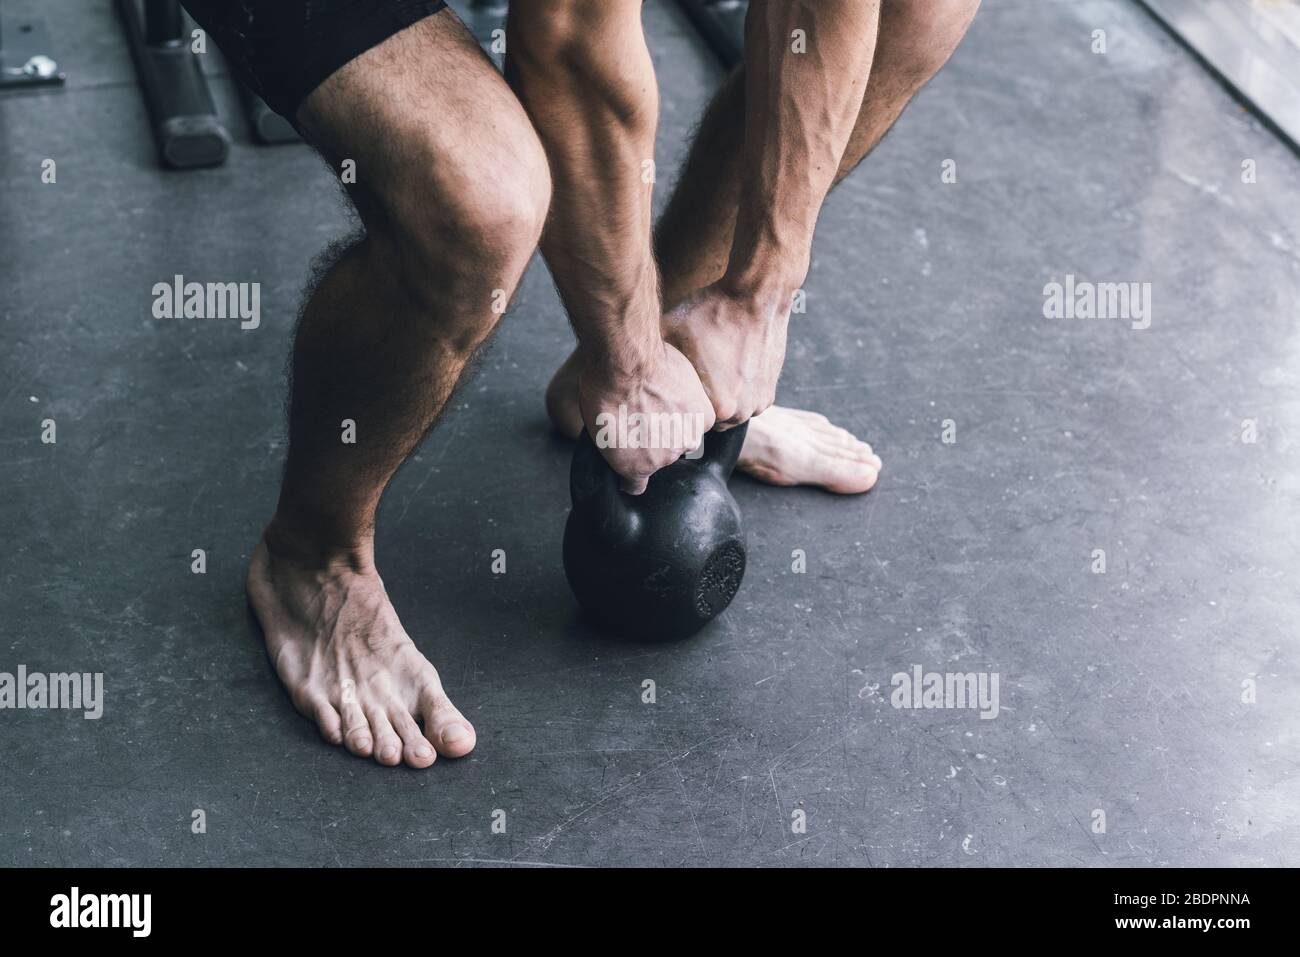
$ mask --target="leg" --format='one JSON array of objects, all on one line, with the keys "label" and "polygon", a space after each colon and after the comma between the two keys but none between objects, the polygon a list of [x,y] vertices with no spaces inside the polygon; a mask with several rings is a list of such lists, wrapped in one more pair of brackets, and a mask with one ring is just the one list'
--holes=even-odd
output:
[{"label": "leg", "polygon": [[[307,139],[334,165],[354,159],[357,183],[349,189],[365,234],[336,258],[307,300],[294,347],[289,454],[277,510],[253,556],[246,586],[276,669],[299,710],[316,721],[325,739],[386,764],[429,765],[436,755],[463,756],[476,743],[473,727],[447,699],[435,670],[403,630],[374,566],[375,511],[386,484],[433,423],[472,354],[494,327],[497,292],[512,293],[534,250],[549,201],[549,183],[542,151],[516,99],[456,17],[445,10],[400,31],[334,73],[306,99],[295,118]],[[355,422],[355,443],[342,442],[343,420]]]},{"label": "leg", "polygon": [[[655,233],[665,312],[723,275],[729,257],[739,188],[738,164],[743,133],[743,66],[726,78],[704,115],[680,177]],[[979,0],[884,0],[876,52],[863,106],[837,175],[841,180],[870,152],[901,114],[908,102],[948,59],[975,14]],[[874,483],[881,464],[869,447],[814,413],[775,406],[752,420],[739,467],[761,480],[783,485],[812,484],[843,493],[866,492]],[[559,431],[576,437],[581,427],[573,397],[575,369],[570,359],[558,370],[547,391],[547,410]]]},{"label": "leg", "polygon": [[[743,132],[743,64],[726,79],[706,111],[683,170],[656,231],[656,250],[662,270],[665,309],[670,309],[689,294],[717,280],[725,271],[735,221],[739,179],[737,169]],[[978,8],[980,0],[883,0],[877,47],[863,105],[837,175],[837,183],[847,176],[886,134],[918,91],[943,67],[966,32]]]}]

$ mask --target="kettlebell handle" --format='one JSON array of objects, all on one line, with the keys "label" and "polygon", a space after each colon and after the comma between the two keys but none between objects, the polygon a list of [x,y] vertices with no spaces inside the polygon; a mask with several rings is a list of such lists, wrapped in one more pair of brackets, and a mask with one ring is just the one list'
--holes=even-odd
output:
[{"label": "kettlebell handle", "polygon": [[743,447],[748,428],[748,421],[739,426],[723,431],[713,430],[705,435],[703,443],[704,448],[702,457],[698,461],[717,472],[724,481],[729,478],[737,463]]},{"label": "kettlebell handle", "polygon": [[[624,497],[620,490],[619,476],[606,461],[585,427],[576,446],[571,466],[570,481],[571,500],[574,504],[598,496],[612,508],[621,508],[631,496]],[[705,435],[703,442],[703,455],[695,463],[714,472],[724,481],[729,478],[738,460],[747,433],[748,422],[735,428],[724,431],[711,431]]]}]

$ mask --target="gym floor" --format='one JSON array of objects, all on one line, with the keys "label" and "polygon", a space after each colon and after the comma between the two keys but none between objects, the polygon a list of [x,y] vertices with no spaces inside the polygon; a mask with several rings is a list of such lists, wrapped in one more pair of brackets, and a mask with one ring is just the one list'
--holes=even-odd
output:
[{"label": "gym floor", "polygon": [[[421,772],[385,768],[326,746],[277,685],[242,597],[244,566],[275,499],[284,446],[284,360],[310,260],[349,224],[335,180],[304,146],[254,146],[219,57],[208,57],[218,104],[237,142],[223,168],[161,172],[122,31],[107,2],[41,1],[68,83],[63,89],[0,95],[1,486],[0,670],[104,672],[104,716],[93,722],[72,711],[0,711],[0,865],[41,865],[1176,865],[1299,864],[1300,635],[1300,179],[1297,158],[1145,13],[1127,0],[987,0],[962,48],[822,214],[804,314],[794,317],[780,401],[820,411],[870,441],[886,463],[878,488],[858,498],[732,481],[749,527],[750,569],[734,606],[702,636],[666,647],[605,639],[579,619],[559,564],[570,446],[549,430],[541,393],[572,342],[544,265],[535,261],[512,313],[437,429],[389,490],[381,512],[378,563],[404,622],[480,734],[476,752]],[[644,14],[663,90],[659,164],[666,184],[721,69],[671,1],[650,0]],[[261,282],[262,327],[153,319],[151,288],[175,276]],[[1044,284],[1065,278],[1152,283],[1152,322],[1044,318]],[[1000,714],[891,707],[891,675],[922,669],[1000,675]],[[207,574],[191,574],[192,549],[206,549]],[[506,550],[507,574],[491,573],[492,550]],[[57,160],[57,183],[41,182],[43,159]],[[940,183],[943,160],[956,160],[957,183]],[[57,422],[56,444],[39,440],[45,418]],[[1090,49],[1096,28],[1107,31],[1107,54]]]}]

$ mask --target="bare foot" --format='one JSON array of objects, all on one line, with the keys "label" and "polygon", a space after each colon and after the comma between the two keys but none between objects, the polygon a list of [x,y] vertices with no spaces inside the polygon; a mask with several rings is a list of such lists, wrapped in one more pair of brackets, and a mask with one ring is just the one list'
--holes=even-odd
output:
[{"label": "bare foot", "polygon": [[[774,406],[752,419],[737,467],[760,481],[781,486],[814,485],[839,494],[856,494],[868,491],[876,483],[882,464],[869,445],[859,440],[846,430],[834,425],[817,413]],[[569,438],[576,439],[581,433],[583,425],[577,398],[577,370],[575,354],[571,354],[550,381],[546,394],[547,412],[555,428]]]},{"label": "bare foot", "polygon": [[299,712],[315,722],[326,741],[389,766],[402,762],[419,769],[431,765],[438,755],[460,757],[474,748],[476,737],[471,723],[449,702],[434,666],[421,654],[403,628],[371,563],[329,563],[323,567],[310,567],[269,551],[264,537],[254,551],[246,582],[249,600],[264,631],[268,654]]},{"label": "bare foot", "polygon": [[882,463],[871,447],[818,413],[777,406],[772,406],[751,420],[737,467],[761,481],[780,486],[814,485],[839,494],[857,494],[866,492],[876,483]]}]

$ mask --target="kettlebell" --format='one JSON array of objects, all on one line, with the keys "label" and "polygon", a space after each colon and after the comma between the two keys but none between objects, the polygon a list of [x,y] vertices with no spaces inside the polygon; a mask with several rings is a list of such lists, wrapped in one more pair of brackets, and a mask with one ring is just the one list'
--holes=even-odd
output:
[{"label": "kettlebell", "polygon": [[575,449],[570,472],[571,508],[563,539],[563,561],[568,582],[581,607],[601,626],[623,634],[646,639],[680,639],[696,633],[730,604],[740,585],[746,565],[746,547],[739,508],[726,483],[738,459],[748,425],[706,433],[700,458],[683,458],[653,474],[645,492],[637,497],[621,492],[618,478],[585,429]]}]

